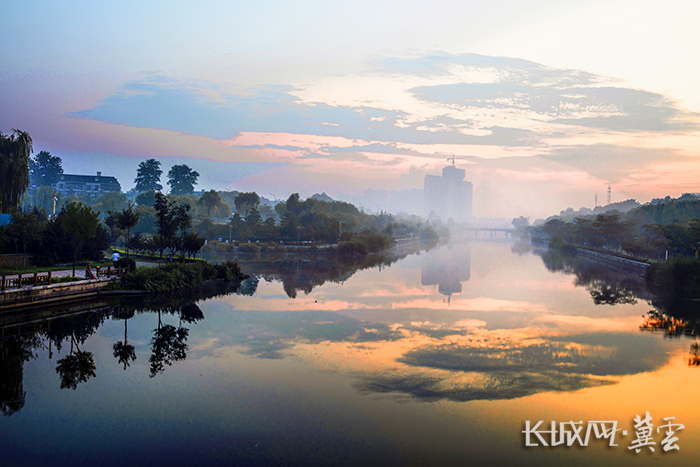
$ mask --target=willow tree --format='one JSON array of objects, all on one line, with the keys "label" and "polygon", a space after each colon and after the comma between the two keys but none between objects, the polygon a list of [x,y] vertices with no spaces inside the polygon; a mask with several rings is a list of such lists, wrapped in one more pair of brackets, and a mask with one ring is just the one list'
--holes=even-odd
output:
[{"label": "willow tree", "polygon": [[6,213],[13,208],[19,205],[21,198],[27,190],[29,183],[29,163],[31,154],[33,150],[32,140],[28,133],[16,129],[12,129],[12,135],[5,135],[0,131],[0,180],[2,180],[0,187],[0,212]]}]

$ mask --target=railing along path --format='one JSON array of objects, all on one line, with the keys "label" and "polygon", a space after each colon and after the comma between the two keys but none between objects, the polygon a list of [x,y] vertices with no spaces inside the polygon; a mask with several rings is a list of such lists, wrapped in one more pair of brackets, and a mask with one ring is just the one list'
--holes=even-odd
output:
[{"label": "railing along path", "polygon": [[[1,275],[0,290],[25,287],[28,286],[37,286],[50,285],[52,282],[52,271],[44,273],[19,274],[15,277],[8,277],[5,275]],[[100,271],[100,267],[96,268],[94,279],[107,278],[115,276],[120,276],[129,271],[128,268],[114,268],[110,265],[106,271]]]}]

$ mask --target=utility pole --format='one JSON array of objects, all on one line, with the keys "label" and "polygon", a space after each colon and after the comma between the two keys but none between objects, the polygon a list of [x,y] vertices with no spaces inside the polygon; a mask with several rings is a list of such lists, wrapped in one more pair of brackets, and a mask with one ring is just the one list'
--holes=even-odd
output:
[{"label": "utility pole", "polygon": [[607,204],[610,205],[611,203],[611,186],[609,183],[607,190],[608,195],[607,196]]}]

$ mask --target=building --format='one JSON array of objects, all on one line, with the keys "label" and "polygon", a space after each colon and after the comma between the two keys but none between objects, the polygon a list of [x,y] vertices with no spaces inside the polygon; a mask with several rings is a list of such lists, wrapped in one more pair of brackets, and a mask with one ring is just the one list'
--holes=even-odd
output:
[{"label": "building", "polygon": [[470,221],[472,217],[472,204],[473,190],[472,183],[464,180],[466,170],[455,168],[453,159],[453,165],[443,168],[442,176],[426,175],[424,179],[424,190],[425,210],[426,214],[434,213],[444,222],[451,218],[456,222]]},{"label": "building", "polygon": [[73,195],[83,197],[95,198],[107,193],[121,191],[120,185],[116,178],[111,176],[102,176],[101,172],[97,172],[96,175],[85,175],[63,174],[58,181],[55,188],[57,193],[64,195]]}]

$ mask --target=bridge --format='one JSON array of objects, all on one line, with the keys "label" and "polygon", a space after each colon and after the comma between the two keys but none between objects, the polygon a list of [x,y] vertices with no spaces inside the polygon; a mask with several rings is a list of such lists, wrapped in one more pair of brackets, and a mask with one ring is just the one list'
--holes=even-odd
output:
[{"label": "bridge", "polygon": [[478,238],[480,232],[490,233],[490,237],[492,238],[494,237],[494,233],[499,232],[503,232],[506,237],[511,237],[513,233],[514,233],[518,230],[514,228],[496,227],[470,227],[470,228],[463,229],[467,232],[474,232],[476,237]]}]

